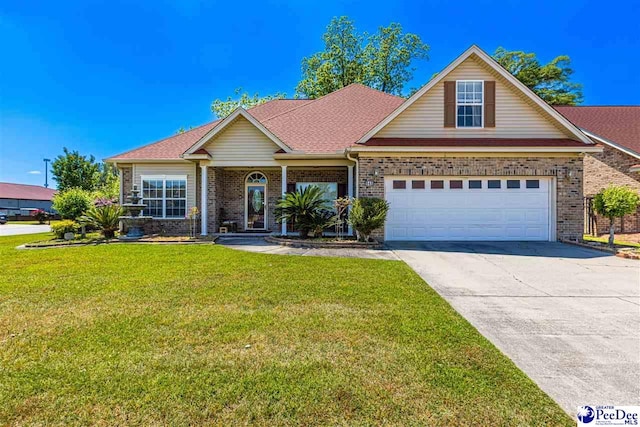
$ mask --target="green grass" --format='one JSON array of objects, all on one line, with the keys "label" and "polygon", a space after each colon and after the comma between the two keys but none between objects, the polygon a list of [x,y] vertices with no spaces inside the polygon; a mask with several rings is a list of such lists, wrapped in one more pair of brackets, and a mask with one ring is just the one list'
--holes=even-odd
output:
[{"label": "green grass", "polygon": [[570,418],[508,359],[477,332],[402,262],[283,256],[240,252],[213,245],[107,245],[15,251],[14,247],[31,240],[43,240],[44,234],[0,238],[0,381],[0,424],[209,425],[263,424],[268,425],[574,425]]},{"label": "green grass", "polygon": [[[597,237],[590,235],[586,234],[583,236],[583,240],[608,244],[608,236]],[[618,239],[614,237],[614,244],[616,245],[640,248],[640,243],[628,242]]]}]

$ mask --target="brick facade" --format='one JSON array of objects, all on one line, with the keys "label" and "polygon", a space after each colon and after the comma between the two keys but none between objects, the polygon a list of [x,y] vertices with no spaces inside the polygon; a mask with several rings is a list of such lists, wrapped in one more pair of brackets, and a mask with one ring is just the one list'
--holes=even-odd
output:
[{"label": "brick facade", "polygon": [[[280,168],[276,169],[261,168],[251,169],[226,169],[217,167],[208,169],[208,229],[211,234],[217,232],[222,221],[236,221],[238,231],[245,231],[245,184],[247,176],[252,172],[261,171],[267,178],[267,222],[269,231],[278,231],[280,227],[276,220],[274,212],[278,200],[281,196],[282,190],[282,172]],[[334,182],[341,184],[347,184],[347,167],[339,169],[298,169],[290,168],[287,172],[287,184],[298,182]]]},{"label": "brick facade", "polygon": [[[592,154],[585,156],[584,165],[584,192],[586,196],[593,196],[601,190],[611,184],[622,185],[627,185],[640,192],[640,173],[636,172],[630,172],[629,168],[634,165],[640,163],[640,160],[612,147],[605,145],[602,153]],[[628,232],[635,233],[640,232],[640,207],[635,214],[627,215],[622,220],[617,220],[615,228],[616,232]],[[610,224],[608,219],[597,215],[596,221],[598,233],[601,234],[608,233]]]},{"label": "brick facade", "polygon": [[[557,216],[557,239],[577,241],[583,237],[583,195],[582,191],[583,169],[583,159],[579,157],[530,157],[526,158],[488,157],[452,157],[448,158],[438,157],[367,157],[361,154],[359,160],[358,177],[359,193],[360,197],[375,197],[384,198],[384,177],[396,175],[439,176],[543,176],[556,177],[557,192],[556,196]],[[379,239],[384,237],[384,230],[380,230],[374,235]]]}]

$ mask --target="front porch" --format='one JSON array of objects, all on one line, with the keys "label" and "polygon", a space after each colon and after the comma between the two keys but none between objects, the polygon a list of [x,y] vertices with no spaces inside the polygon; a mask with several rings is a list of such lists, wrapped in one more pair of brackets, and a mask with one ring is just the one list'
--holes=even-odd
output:
[{"label": "front porch", "polygon": [[276,232],[285,235],[293,230],[291,225],[277,223],[275,212],[277,202],[283,194],[311,184],[318,184],[325,190],[328,200],[346,196],[353,197],[355,193],[354,182],[354,166],[342,160],[321,166],[309,166],[302,164],[284,164],[277,167],[269,166],[257,167],[212,166],[202,161],[197,170],[196,190],[201,217],[201,235],[218,234],[223,224],[229,232],[241,233],[269,233]]}]

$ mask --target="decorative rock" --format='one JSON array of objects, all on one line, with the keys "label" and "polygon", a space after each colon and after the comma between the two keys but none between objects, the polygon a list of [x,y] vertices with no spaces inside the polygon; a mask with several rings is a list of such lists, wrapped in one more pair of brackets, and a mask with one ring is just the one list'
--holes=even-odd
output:
[{"label": "decorative rock", "polygon": [[246,349],[248,349],[252,347],[250,346],[252,345],[248,344],[243,347]]},{"label": "decorative rock", "polygon": [[72,232],[69,232],[65,233],[64,236],[63,236],[65,240],[70,241],[68,240],[73,240],[75,238],[75,234]]}]

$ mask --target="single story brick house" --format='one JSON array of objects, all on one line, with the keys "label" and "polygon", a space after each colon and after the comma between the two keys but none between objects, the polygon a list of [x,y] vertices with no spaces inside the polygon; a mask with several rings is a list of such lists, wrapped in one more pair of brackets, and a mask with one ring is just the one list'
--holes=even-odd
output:
[{"label": "single story brick house", "polygon": [[[640,192],[640,106],[562,106],[555,109],[561,113],[595,142],[603,148],[602,153],[591,153],[585,156],[584,167],[584,196],[592,196],[610,184],[626,185]],[[635,214],[625,216],[615,224],[616,232],[640,233],[640,207]],[[609,233],[609,219],[597,216],[596,220],[597,232],[602,233]]]},{"label": "single story brick house", "polygon": [[222,222],[235,224],[240,232],[292,232],[286,224],[277,224],[273,209],[283,193],[314,184],[322,186],[328,200],[342,195],[385,198],[391,205],[385,228],[376,237],[386,240],[579,240],[583,233],[583,156],[604,151],[570,121],[548,105],[479,48],[473,45],[407,100],[355,84],[314,100],[274,100],[246,110],[241,107],[225,118],[107,159],[120,170],[123,198],[134,185],[141,189],[147,213],[155,218],[148,225],[148,232],[187,233],[186,214],[193,205],[201,211],[201,234],[217,233]]}]

